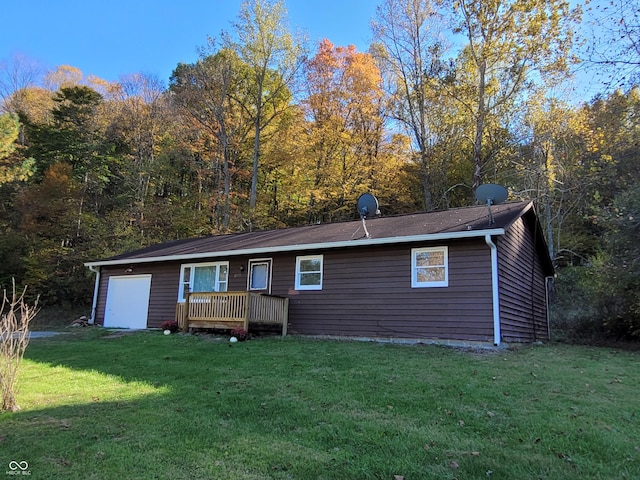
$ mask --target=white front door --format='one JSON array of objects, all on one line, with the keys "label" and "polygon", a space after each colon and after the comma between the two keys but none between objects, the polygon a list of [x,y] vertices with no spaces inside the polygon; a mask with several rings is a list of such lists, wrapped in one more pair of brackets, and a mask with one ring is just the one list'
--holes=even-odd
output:
[{"label": "white front door", "polygon": [[147,328],[147,319],[151,281],[151,275],[130,275],[128,276],[110,277],[108,285],[104,322],[104,327],[120,328],[143,329]]},{"label": "white front door", "polygon": [[272,259],[267,258],[265,259],[255,259],[249,260],[249,269],[247,290],[270,294],[271,290],[272,263]]}]

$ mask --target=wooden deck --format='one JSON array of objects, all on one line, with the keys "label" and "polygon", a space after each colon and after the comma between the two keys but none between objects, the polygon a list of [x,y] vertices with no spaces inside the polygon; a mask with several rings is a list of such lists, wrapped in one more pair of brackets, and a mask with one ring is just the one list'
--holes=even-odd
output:
[{"label": "wooden deck", "polygon": [[185,302],[176,304],[176,319],[182,331],[187,331],[192,328],[203,328],[230,329],[241,328],[248,331],[250,324],[257,324],[280,325],[283,337],[287,332],[289,298],[246,292],[194,292],[186,295]]}]

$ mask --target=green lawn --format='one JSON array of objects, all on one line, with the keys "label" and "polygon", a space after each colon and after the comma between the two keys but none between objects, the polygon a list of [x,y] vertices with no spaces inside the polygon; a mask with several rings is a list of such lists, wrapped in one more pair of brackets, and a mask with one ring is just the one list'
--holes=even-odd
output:
[{"label": "green lawn", "polygon": [[114,337],[95,327],[47,339],[32,340],[21,368],[19,398],[21,412],[0,414],[0,473],[11,473],[9,462],[27,462],[31,478],[92,479],[398,479],[640,479],[640,354],[601,348],[549,345],[488,352],[467,351],[435,346],[414,346],[313,340],[297,338],[262,338],[232,345],[223,340],[148,332]]}]

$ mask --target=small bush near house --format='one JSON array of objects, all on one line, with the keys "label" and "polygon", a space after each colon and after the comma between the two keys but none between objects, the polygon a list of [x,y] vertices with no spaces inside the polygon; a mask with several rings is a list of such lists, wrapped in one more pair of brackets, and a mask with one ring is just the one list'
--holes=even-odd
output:
[{"label": "small bush near house", "polygon": [[244,329],[240,328],[236,328],[231,331],[231,337],[236,337],[238,341],[243,341],[248,340],[249,336],[248,331]]},{"label": "small bush near house", "polygon": [[26,287],[22,293],[18,293],[14,282],[10,297],[5,290],[0,304],[0,393],[2,401],[1,411],[16,411],[20,409],[17,403],[16,390],[18,371],[30,338],[29,333],[29,324],[37,314],[37,298],[33,305],[28,305],[25,300]]},{"label": "small bush near house", "polygon": [[164,330],[168,330],[172,333],[176,333],[179,331],[179,327],[177,322],[175,321],[165,321],[161,323],[161,328],[164,332]]}]

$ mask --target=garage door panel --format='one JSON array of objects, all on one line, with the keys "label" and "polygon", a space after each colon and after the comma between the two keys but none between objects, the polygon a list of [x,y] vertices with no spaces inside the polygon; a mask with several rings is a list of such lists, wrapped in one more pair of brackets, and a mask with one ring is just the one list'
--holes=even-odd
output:
[{"label": "garage door panel", "polygon": [[125,276],[109,277],[105,312],[104,327],[120,328],[143,329],[147,327],[147,320],[151,282],[151,275],[133,275],[131,276]]}]

